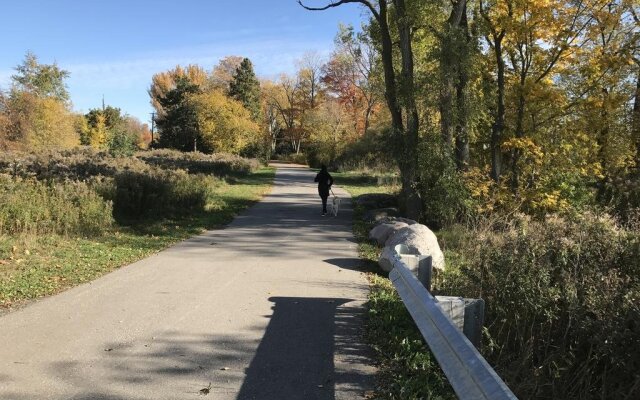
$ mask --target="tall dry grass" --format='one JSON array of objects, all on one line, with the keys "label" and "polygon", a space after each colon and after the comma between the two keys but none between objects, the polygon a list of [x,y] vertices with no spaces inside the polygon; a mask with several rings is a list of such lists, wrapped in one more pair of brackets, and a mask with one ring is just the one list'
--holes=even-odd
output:
[{"label": "tall dry grass", "polygon": [[0,154],[0,234],[43,234],[86,235],[104,232],[112,226],[114,219],[130,221],[151,218],[157,219],[199,212],[204,209],[209,195],[222,178],[245,176],[260,166],[256,161],[226,154],[210,155],[164,150],[140,153],[132,157],[115,157],[106,152],[101,152],[88,148],[77,148],[71,150],[31,153],[7,152]]},{"label": "tall dry grass", "polygon": [[77,235],[85,236],[101,234],[113,225],[112,202],[103,199],[91,186],[83,182],[74,182],[50,183],[29,179],[13,178],[0,175],[0,235],[12,235],[29,234],[33,235],[48,234]]},{"label": "tall dry grass", "polygon": [[560,399],[640,399],[640,268],[640,234],[638,230],[623,227],[607,215],[586,214],[581,216],[567,217],[550,216],[543,220],[534,220],[520,214],[506,220],[481,224],[471,231],[460,230],[460,235],[447,246],[457,267],[450,268],[439,285],[439,290],[444,293],[484,298],[486,302],[486,332],[483,353],[521,398]]}]

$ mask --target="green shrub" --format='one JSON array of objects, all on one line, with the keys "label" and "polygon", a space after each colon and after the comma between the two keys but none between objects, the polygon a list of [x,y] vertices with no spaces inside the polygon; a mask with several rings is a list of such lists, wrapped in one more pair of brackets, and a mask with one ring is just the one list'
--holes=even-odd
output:
[{"label": "green shrub", "polygon": [[117,171],[125,169],[130,170],[140,170],[146,168],[145,164],[141,161],[131,157],[125,158],[116,158],[106,152],[97,151],[87,147],[81,147],[70,150],[60,151],[47,151],[35,153],[20,153],[16,152],[6,153],[0,156],[0,172],[23,178],[35,178],[39,180],[64,181],[68,180],[85,181],[97,176],[113,176]]},{"label": "green shrub", "polygon": [[210,174],[218,177],[239,176],[245,176],[260,166],[257,160],[243,158],[232,154],[219,153],[210,155],[197,152],[183,152],[165,149],[138,153],[137,158],[145,162],[150,165],[172,170],[181,169],[193,174]]},{"label": "green shrub", "polygon": [[605,399],[640,398],[640,311],[640,234],[636,231],[624,230],[609,217],[588,214],[580,217],[563,218],[551,216],[542,221],[533,221],[524,216],[515,216],[507,222],[494,223],[470,232],[465,239],[456,238],[459,269],[450,267],[439,287],[443,293],[485,298],[486,303],[486,321],[487,333],[484,352],[490,362],[521,398],[561,399]]},{"label": "green shrub", "polygon": [[0,234],[48,234],[52,233],[66,235],[95,235],[100,234],[111,227],[113,222],[111,202],[103,200],[88,184],[79,182],[45,183],[30,179],[12,178],[5,175],[0,175]]},{"label": "green shrub", "polygon": [[114,215],[119,219],[139,219],[151,216],[160,217],[183,215],[203,211],[206,205],[209,194],[216,182],[214,177],[199,175],[190,175],[181,170],[176,171],[149,169],[145,171],[123,171],[116,174],[114,180]]},{"label": "green shrub", "polygon": [[293,153],[285,155],[278,157],[283,161],[285,161],[289,162],[303,165],[307,165],[307,156],[303,153]]},{"label": "green shrub", "polygon": [[122,157],[131,156],[137,151],[138,147],[138,139],[137,135],[129,132],[123,131],[116,131],[109,137],[108,144],[108,149],[110,154],[115,157]]},{"label": "green shrub", "polygon": [[459,221],[464,221],[473,216],[473,206],[470,194],[463,181],[461,173],[457,171],[455,166],[450,156],[443,148],[438,136],[428,145],[421,145],[419,153],[420,193],[423,200],[423,219],[428,226],[436,228],[447,226]]},{"label": "green shrub", "polygon": [[338,169],[342,171],[383,171],[396,170],[397,168],[392,152],[393,142],[388,127],[383,128],[371,128],[361,137],[357,140],[346,145],[332,163]]},{"label": "green shrub", "polygon": [[169,150],[157,150],[138,153],[137,157],[122,157],[130,153],[130,149],[126,138],[121,138],[113,143],[112,153],[94,150],[88,147],[79,148],[63,151],[54,151],[34,153],[23,153],[13,152],[0,154],[0,173],[4,173],[25,178],[32,177],[41,180],[53,180],[57,181],[72,180],[85,181],[97,176],[113,177],[122,170],[146,172],[150,166],[170,170],[182,169],[192,174],[211,174],[219,177],[238,176],[244,176],[259,167],[259,163],[255,160],[248,160],[235,155],[223,154],[206,155],[201,153],[185,153]]}]

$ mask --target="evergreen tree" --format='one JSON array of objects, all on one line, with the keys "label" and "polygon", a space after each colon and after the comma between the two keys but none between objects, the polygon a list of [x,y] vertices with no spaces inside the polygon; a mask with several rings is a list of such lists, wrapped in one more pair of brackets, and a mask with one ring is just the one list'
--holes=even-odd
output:
[{"label": "evergreen tree", "polygon": [[183,151],[195,151],[198,147],[199,131],[196,111],[193,106],[189,101],[189,97],[196,94],[201,93],[201,88],[185,77],[177,77],[175,88],[169,91],[164,98],[160,99],[160,104],[165,113],[157,119],[157,126],[160,132],[159,145],[162,147],[171,148]]},{"label": "evergreen tree", "polygon": [[244,58],[238,68],[230,84],[229,96],[241,102],[251,114],[253,120],[256,121],[260,118],[261,109],[260,100],[260,84],[254,72],[252,64],[248,58]]}]

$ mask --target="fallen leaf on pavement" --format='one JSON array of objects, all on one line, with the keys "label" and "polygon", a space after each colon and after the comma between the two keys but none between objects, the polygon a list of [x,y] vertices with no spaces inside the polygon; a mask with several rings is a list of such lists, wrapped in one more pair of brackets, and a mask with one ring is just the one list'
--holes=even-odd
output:
[{"label": "fallen leaf on pavement", "polygon": [[199,393],[202,395],[208,395],[210,393],[211,385],[211,381],[208,386],[204,388],[199,390]]}]

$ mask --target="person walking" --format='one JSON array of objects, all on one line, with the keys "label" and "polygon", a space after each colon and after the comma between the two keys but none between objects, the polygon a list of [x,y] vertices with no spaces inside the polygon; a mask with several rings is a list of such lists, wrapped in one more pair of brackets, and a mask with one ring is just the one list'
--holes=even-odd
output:
[{"label": "person walking", "polygon": [[321,165],[321,170],[316,176],[314,182],[318,182],[318,189],[319,195],[322,200],[322,216],[325,216],[327,213],[327,201],[331,187],[333,183],[333,177],[329,174],[325,165]]}]

